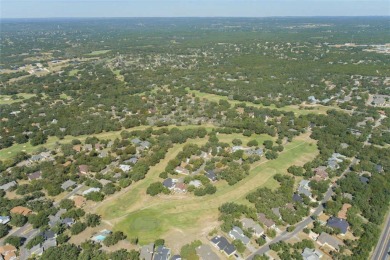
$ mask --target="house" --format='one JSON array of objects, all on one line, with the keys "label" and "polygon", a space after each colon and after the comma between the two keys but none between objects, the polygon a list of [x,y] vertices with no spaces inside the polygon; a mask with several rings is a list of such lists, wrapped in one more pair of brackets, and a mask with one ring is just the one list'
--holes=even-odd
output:
[{"label": "house", "polygon": [[197,188],[201,187],[202,186],[202,182],[198,180],[193,180],[189,182],[189,185],[191,185]]},{"label": "house", "polygon": [[92,151],[93,147],[92,144],[85,144],[84,146],[84,150],[88,151]]},{"label": "house", "polygon": [[213,238],[212,237],[211,242],[212,244],[221,251],[222,251],[228,256],[230,256],[236,252],[236,249],[234,245],[229,243],[227,239],[225,237],[221,236],[217,236]]},{"label": "house", "polygon": [[110,183],[112,183],[112,181],[105,179],[100,179],[99,182],[100,183],[104,186]]},{"label": "house", "polygon": [[217,256],[218,255],[214,253],[209,245],[201,245],[194,250],[196,250],[196,254],[198,255],[200,260],[216,260],[221,259]]},{"label": "house", "polygon": [[141,149],[149,149],[151,147],[151,143],[147,141],[144,141],[139,144]]},{"label": "house", "polygon": [[135,138],[131,140],[131,144],[132,143],[136,145],[139,145],[142,141],[138,138]]},{"label": "house", "polygon": [[17,206],[13,208],[9,211],[12,213],[16,214],[20,214],[26,216],[32,213],[32,210],[29,209],[25,207],[21,206]]},{"label": "house", "polygon": [[305,248],[302,254],[301,253],[303,260],[319,260],[323,255],[321,251],[315,249]]},{"label": "house", "polygon": [[317,239],[317,243],[321,246],[327,246],[331,248],[333,250],[339,250],[339,246],[343,245],[343,242],[340,240],[328,234],[329,233],[322,232],[318,238]]},{"label": "house", "polygon": [[262,156],[263,154],[263,149],[259,148],[257,149],[249,149],[244,152],[248,155],[255,155]]},{"label": "house", "polygon": [[184,168],[185,167],[178,166],[175,168],[175,172],[181,174],[189,175],[190,172],[188,172],[190,171]]},{"label": "house", "polygon": [[315,104],[320,101],[316,99],[315,96],[309,96],[308,99],[309,102],[313,104]]},{"label": "house", "polygon": [[27,175],[29,181],[41,179],[42,178],[42,174],[41,171],[37,171],[35,172],[34,172],[30,174]]},{"label": "house", "polygon": [[367,177],[361,176],[359,178],[360,182],[364,184],[368,184],[369,180]]},{"label": "house", "polygon": [[65,182],[61,184],[61,188],[64,190],[66,190],[71,187],[75,185],[77,183],[71,180],[68,180],[66,181]]},{"label": "house", "polygon": [[108,156],[108,152],[106,151],[101,151],[98,156],[100,158],[104,158]]},{"label": "house", "polygon": [[75,222],[73,218],[65,218],[60,222],[63,224],[67,226],[67,227],[71,227]]},{"label": "house", "polygon": [[133,164],[133,165],[137,163],[138,159],[137,157],[131,157],[131,158],[125,161],[124,162],[124,163],[128,163]]},{"label": "house", "polygon": [[9,182],[0,186],[0,190],[8,191],[10,188],[15,186],[18,184],[14,181],[10,181],[12,182]]},{"label": "house", "polygon": [[258,216],[258,220],[262,223],[268,228],[274,228],[276,227],[275,223],[272,219],[268,219],[265,215],[264,213],[259,213]]},{"label": "house", "polygon": [[159,246],[158,246],[154,254],[153,260],[169,260],[170,255],[171,253],[170,249],[162,245],[161,245]]},{"label": "house", "polygon": [[60,221],[60,217],[51,215],[47,218],[49,218],[49,222],[48,223],[49,227],[53,227],[57,225],[57,223],[61,222]]},{"label": "house", "polygon": [[352,207],[352,205],[347,203],[344,203],[341,210],[338,213],[338,218],[343,219],[347,219],[347,213],[348,209]]},{"label": "house", "polygon": [[345,219],[341,219],[336,217],[332,217],[328,220],[327,225],[328,226],[337,229],[339,229],[342,235],[346,233],[348,229],[349,225],[347,221]]},{"label": "house", "polygon": [[83,175],[88,174],[89,171],[89,167],[86,165],[79,165],[78,169],[79,167],[79,173],[81,174],[85,174]]},{"label": "house", "polygon": [[248,218],[243,218],[241,221],[242,224],[244,228],[249,229],[247,230],[252,230],[254,236],[259,237],[264,234],[264,229],[257,223],[252,219]]},{"label": "house", "polygon": [[384,170],[383,171],[383,166],[379,164],[378,163],[375,167],[375,170],[379,173],[383,172]]},{"label": "house", "polygon": [[151,243],[147,245],[141,247],[140,254],[140,260],[152,260],[153,258],[154,247],[154,243]]},{"label": "house", "polygon": [[10,221],[10,217],[8,216],[0,216],[0,224],[6,224]]},{"label": "house", "polygon": [[120,164],[119,167],[123,172],[127,172],[131,170],[132,168],[130,165]]},{"label": "house", "polygon": [[54,231],[50,230],[48,230],[44,232],[43,231],[42,235],[45,240],[54,239],[57,237],[57,236]]},{"label": "house", "polygon": [[209,180],[213,182],[217,181],[217,177],[214,171],[215,170],[207,170],[205,176],[206,174],[206,176]]},{"label": "house", "polygon": [[32,155],[29,159],[29,160],[31,163],[36,162],[37,162],[44,159],[45,158],[41,155],[40,154],[36,155]]},{"label": "house", "polygon": [[303,202],[303,198],[298,194],[294,193],[292,199],[295,203],[296,202],[302,203]]},{"label": "house", "polygon": [[53,239],[49,239],[43,242],[42,247],[43,245],[44,250],[46,250],[52,247],[56,247],[57,245],[56,239],[55,238]]},{"label": "house", "polygon": [[311,190],[309,185],[310,181],[308,180],[301,180],[301,182],[299,184],[298,190],[298,194],[303,194],[310,198],[312,195]]},{"label": "house", "polygon": [[0,256],[1,256],[6,260],[12,260],[17,259],[16,252],[17,252],[17,248],[12,245],[8,244],[7,245],[1,246],[0,247]]},{"label": "house", "polygon": [[74,151],[79,152],[81,151],[81,145],[74,145],[73,148]]},{"label": "house", "polygon": [[96,188],[92,187],[94,188],[90,188],[86,190],[83,192],[82,191],[82,195],[86,195],[92,192],[99,192],[100,190],[100,188]]},{"label": "house", "polygon": [[337,160],[336,160],[332,158],[328,159],[327,163],[327,167],[331,169],[331,170],[335,170],[339,168],[339,166]]},{"label": "house", "polygon": [[233,145],[232,150],[233,153],[240,150],[244,150],[245,149],[241,146],[234,146]]},{"label": "house", "polygon": [[73,196],[72,200],[74,201],[76,207],[79,208],[83,207],[86,203],[86,199],[82,196],[77,195]]},{"label": "house", "polygon": [[315,174],[315,180],[324,180],[328,179],[328,173],[326,172],[326,168],[328,167],[323,166],[319,166],[321,167],[318,167],[314,170]]},{"label": "house", "polygon": [[229,236],[233,239],[235,240],[239,240],[245,245],[249,244],[250,240],[244,233],[242,229],[236,226],[234,226],[232,230],[229,232]]},{"label": "house", "polygon": [[184,183],[177,183],[174,188],[174,191],[178,193],[185,193],[187,190],[187,185]]},{"label": "house", "polygon": [[274,214],[280,219],[282,219],[280,212],[280,211],[279,207],[275,207],[277,208],[273,208],[271,209]]},{"label": "house", "polygon": [[175,187],[175,183],[174,183],[172,178],[168,178],[163,181],[163,186],[171,190]]},{"label": "house", "polygon": [[353,199],[353,195],[349,193],[344,193],[342,194],[343,198],[348,198],[346,199],[352,200]]},{"label": "house", "polygon": [[180,255],[174,255],[169,259],[172,260],[182,260],[182,259]]}]

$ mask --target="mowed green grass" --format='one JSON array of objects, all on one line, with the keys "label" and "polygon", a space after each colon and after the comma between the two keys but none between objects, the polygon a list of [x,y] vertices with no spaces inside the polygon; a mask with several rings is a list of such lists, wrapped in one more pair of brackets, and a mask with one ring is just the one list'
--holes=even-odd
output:
[{"label": "mowed green grass", "polygon": [[[125,193],[116,198],[103,202],[103,204],[97,211],[102,215],[103,219],[114,225],[114,229],[122,231],[129,237],[138,237],[141,244],[151,242],[160,237],[164,238],[164,236],[172,230],[178,230],[196,238],[195,230],[205,226],[210,222],[217,221],[218,215],[218,207],[226,202],[232,202],[247,203],[245,197],[249,192],[261,187],[268,187],[274,189],[278,187],[278,183],[271,178],[277,173],[286,174],[288,167],[294,164],[300,165],[313,159],[318,153],[316,146],[311,140],[298,139],[285,146],[285,151],[281,153],[277,160],[267,161],[264,158],[260,161],[255,163],[251,169],[249,176],[235,185],[229,186],[225,181],[220,181],[216,184],[217,188],[217,192],[212,195],[201,197],[196,197],[191,194],[176,196],[174,195],[153,197],[146,195],[146,189],[149,184],[156,181],[160,181],[163,179],[158,178],[158,173],[162,171],[169,160],[163,160],[147,174],[146,178],[138,183],[134,184],[134,188],[129,190]],[[182,145],[178,145],[170,150],[168,156],[170,158],[174,157],[180,149]]]},{"label": "mowed green grass", "polygon": [[[70,136],[66,136],[61,140],[55,137],[49,137],[46,143],[41,145],[36,146],[32,146],[29,142],[22,144],[15,144],[10,147],[0,150],[0,160],[6,160],[15,157],[17,153],[23,151],[27,153],[33,153],[37,151],[42,148],[53,149],[56,145],[69,143],[75,139],[80,139],[78,140],[83,141],[88,137],[94,136],[100,139],[114,139],[120,137],[120,133],[124,130],[130,131],[135,130],[143,130],[150,127],[148,126],[141,126],[132,128],[125,129],[118,131],[107,132],[96,134],[90,135]],[[214,127],[211,125],[201,125],[203,126],[195,125],[188,125],[186,126],[168,126],[167,128],[171,128],[176,127],[182,130],[187,129],[191,129],[201,127],[205,127],[207,131],[211,131]],[[157,129],[159,127],[153,127]]]},{"label": "mowed green grass", "polygon": [[327,110],[334,109],[341,109],[337,107],[329,107],[321,105],[319,105],[311,106],[314,108],[309,110],[305,109],[300,109],[299,106],[295,105],[286,106],[281,108],[276,107],[273,103],[269,106],[265,106],[261,104],[256,104],[249,102],[244,102],[235,100],[231,100],[227,98],[229,97],[219,95],[206,93],[195,90],[186,89],[190,92],[196,95],[195,96],[217,102],[220,100],[226,100],[233,105],[244,103],[248,106],[250,106],[260,108],[265,108],[274,109],[287,112],[294,112],[296,116],[297,115],[304,115],[312,113],[319,114],[325,114]]},{"label": "mowed green grass", "polygon": [[[11,103],[20,102],[24,99],[20,99],[13,100],[10,95],[0,95],[0,105],[13,104]],[[16,95],[19,97],[23,97],[25,99],[28,99],[35,96],[35,94],[33,94],[21,93]]]},{"label": "mowed green grass", "polygon": [[104,54],[109,52],[112,50],[98,50],[97,51],[93,51],[90,53],[84,55],[88,56],[92,56]]}]

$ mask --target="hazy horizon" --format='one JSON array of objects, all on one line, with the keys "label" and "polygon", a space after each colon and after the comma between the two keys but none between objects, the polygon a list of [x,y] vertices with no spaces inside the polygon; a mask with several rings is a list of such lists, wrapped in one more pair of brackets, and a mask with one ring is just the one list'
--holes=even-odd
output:
[{"label": "hazy horizon", "polygon": [[220,17],[255,18],[278,17],[333,17],[390,16],[390,2],[383,0],[368,1],[364,0],[282,0],[197,0],[131,0],[127,1],[119,0],[110,1],[106,0],[84,0],[80,1],[74,0],[3,0],[1,3],[1,18],[98,18],[182,18],[195,17],[193,18]]}]

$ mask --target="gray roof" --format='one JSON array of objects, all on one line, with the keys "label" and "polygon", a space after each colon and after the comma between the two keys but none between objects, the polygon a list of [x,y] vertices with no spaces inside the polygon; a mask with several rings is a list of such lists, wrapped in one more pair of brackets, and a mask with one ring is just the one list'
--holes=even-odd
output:
[{"label": "gray roof", "polygon": [[303,194],[309,197],[313,196],[312,195],[312,193],[311,193],[309,185],[310,181],[308,180],[302,180],[299,184],[298,190],[298,194]]},{"label": "gray roof", "polygon": [[329,233],[322,232],[318,238],[317,239],[318,242],[323,245],[326,244],[333,248],[337,250],[339,250],[339,246],[343,244],[340,240],[328,234]]},{"label": "gray roof", "polygon": [[56,239],[54,237],[53,239],[49,239],[45,241],[44,242],[42,245],[44,249],[45,250],[46,250],[52,247],[56,247],[57,245]]},{"label": "gray roof", "polygon": [[221,259],[217,256],[218,255],[214,253],[209,245],[202,245],[198,247],[197,246],[196,251],[197,255],[203,260],[216,260]]},{"label": "gray roof", "polygon": [[142,246],[140,253],[140,259],[143,260],[152,260],[153,256],[154,248],[154,243],[150,243],[150,244]]},{"label": "gray roof", "polygon": [[304,260],[319,260],[323,255],[320,251],[315,249],[305,248],[302,254],[301,254]]},{"label": "gray roof", "polygon": [[165,247],[166,246],[158,246],[154,255],[153,259],[156,260],[168,260],[170,256],[170,249]]},{"label": "gray roof", "polygon": [[234,226],[232,230],[229,233],[230,236],[235,240],[241,240],[241,242],[245,245],[247,245],[250,241],[250,239],[245,235],[244,234],[242,229],[236,226]]},{"label": "gray roof", "polygon": [[217,177],[214,171],[212,170],[207,170],[205,176],[206,174],[206,177],[212,181],[216,181],[217,179]]},{"label": "gray roof", "polygon": [[40,179],[41,177],[41,171],[38,171],[34,172],[30,174],[27,175],[27,176],[29,180],[33,180]]},{"label": "gray roof", "polygon": [[18,184],[14,181],[11,181],[11,182],[4,184],[0,186],[0,190],[2,190],[6,191],[12,187],[17,185]]},{"label": "gray roof", "polygon": [[66,190],[72,186],[76,184],[77,183],[71,180],[69,180],[65,181],[63,184],[62,182],[61,188],[64,190]]},{"label": "gray roof", "polygon": [[163,181],[163,185],[167,188],[171,188],[175,186],[174,185],[172,178],[168,178]]},{"label": "gray roof", "polygon": [[248,218],[243,218],[241,221],[242,224],[244,228],[248,229],[252,229],[253,230],[255,234],[260,234],[264,233],[264,229],[257,223],[252,219]]},{"label": "gray roof", "polygon": [[170,260],[181,260],[182,259],[180,255],[175,255],[171,257]]}]

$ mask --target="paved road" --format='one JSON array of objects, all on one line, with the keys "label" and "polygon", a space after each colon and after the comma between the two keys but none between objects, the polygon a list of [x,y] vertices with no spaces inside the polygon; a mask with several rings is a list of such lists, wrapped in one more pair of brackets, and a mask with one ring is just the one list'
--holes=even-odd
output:
[{"label": "paved road", "polygon": [[[255,252],[248,256],[247,259],[251,260],[256,254],[260,255],[264,254],[270,250],[269,246],[280,241],[284,241],[289,239],[294,236],[300,232],[308,225],[313,221],[310,216],[302,221],[295,225],[294,231],[290,233],[286,231],[283,232],[272,240],[264,245],[259,249]],[[390,222],[389,218],[388,216],[386,227],[387,232],[384,232],[384,236],[379,246],[379,253],[385,254],[384,252],[390,250]],[[328,201],[331,197],[333,193],[333,189],[336,183],[333,183],[328,189],[323,199],[320,204],[315,210],[312,215],[317,216],[323,211],[323,204]],[[341,179],[346,173],[350,172],[350,167],[358,162],[357,158],[353,158],[352,162],[348,166],[344,172],[340,176]],[[386,117],[381,115],[379,119],[374,123],[373,129],[381,125],[381,121]],[[369,144],[368,142],[371,136],[371,132],[367,137],[365,141],[363,147]],[[378,258],[374,257],[374,260],[380,259],[381,260],[387,260],[386,255],[382,258]]]},{"label": "paved road", "polygon": [[[21,246],[20,251],[20,259],[23,260],[28,259],[29,255],[29,253],[25,246],[27,242],[39,234],[40,230],[38,229],[33,229],[32,225],[27,223],[23,226],[17,229],[13,232],[8,235],[9,236],[10,235],[17,236],[25,238],[25,242],[23,246]],[[63,199],[67,199],[74,195],[85,186],[82,184],[78,186],[74,189],[74,190],[67,194]],[[57,207],[59,205],[59,201],[52,204],[54,205],[52,206]],[[5,238],[4,238],[0,240],[1,245],[2,244]]]},{"label": "paved road", "polygon": [[[295,225],[295,227],[294,231],[290,232],[285,231],[280,234],[272,240],[264,245],[259,249],[255,252],[248,256],[247,259],[250,260],[256,255],[260,255],[264,254],[270,250],[269,246],[280,241],[285,241],[291,238],[300,232],[307,226],[314,221],[311,217],[307,217],[302,221]],[[312,214],[312,216],[316,216],[320,215],[323,211],[324,208],[323,205],[325,203],[330,199],[333,193],[333,188],[335,187],[335,183],[333,183],[328,189],[324,196],[323,200],[320,203],[320,204],[315,210]],[[355,157],[346,169],[340,176],[340,178],[344,176],[346,173],[350,172],[350,167],[355,164],[357,163],[357,159]]]},{"label": "paved road", "polygon": [[379,239],[379,241],[371,257],[372,260],[386,260],[390,259],[390,254],[389,256],[390,250],[390,213],[388,213],[387,216],[384,227],[383,231]]}]

